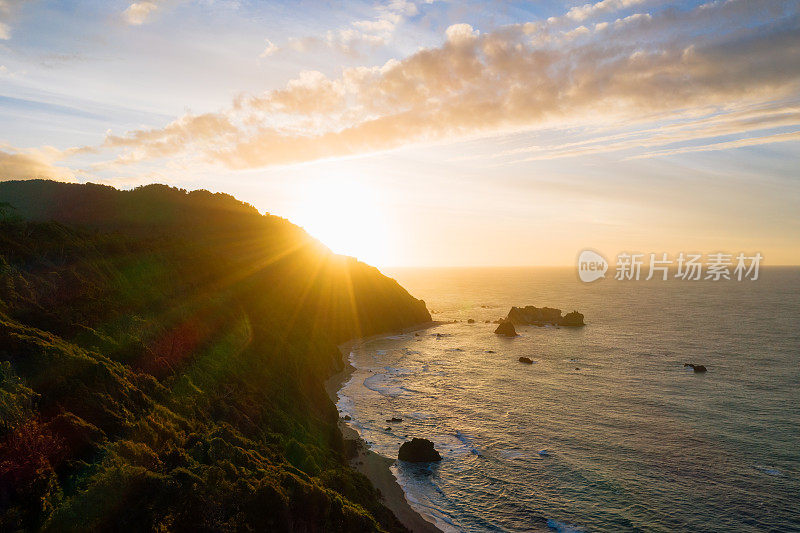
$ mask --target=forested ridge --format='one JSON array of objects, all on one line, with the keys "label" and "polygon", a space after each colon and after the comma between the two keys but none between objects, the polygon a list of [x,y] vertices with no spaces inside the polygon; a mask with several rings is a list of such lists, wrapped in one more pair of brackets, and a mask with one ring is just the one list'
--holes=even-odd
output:
[{"label": "forested ridge", "polygon": [[392,330],[431,320],[425,305],[376,269],[350,258],[337,256],[285,219],[263,214],[230,196],[151,185],[124,192],[109,187],[34,180],[0,183],[0,530],[273,531],[337,531],[404,530],[365,478],[348,467],[335,408],[324,392],[323,381],[343,365],[336,345],[349,338]]}]

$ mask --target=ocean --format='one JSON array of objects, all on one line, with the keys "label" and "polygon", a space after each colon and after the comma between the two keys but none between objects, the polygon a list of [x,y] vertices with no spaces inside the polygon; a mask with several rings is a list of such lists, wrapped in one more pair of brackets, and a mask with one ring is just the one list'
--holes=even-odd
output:
[{"label": "ocean", "polygon": [[[348,356],[356,371],[339,392],[338,407],[374,452],[395,459],[400,445],[412,436],[432,439],[444,460],[430,465],[395,464],[393,470],[413,507],[448,531],[800,531],[800,268],[763,268],[758,281],[579,281],[573,268],[385,269],[416,297],[424,299],[436,321],[449,322],[419,332],[389,336],[357,345]],[[587,326],[580,328],[519,326],[517,338],[495,336],[493,321],[506,315],[511,306],[545,306],[584,313]],[[708,373],[695,374],[684,363],[705,364]],[[517,361],[521,355],[536,361],[530,366]],[[403,422],[386,422],[396,416]]]}]

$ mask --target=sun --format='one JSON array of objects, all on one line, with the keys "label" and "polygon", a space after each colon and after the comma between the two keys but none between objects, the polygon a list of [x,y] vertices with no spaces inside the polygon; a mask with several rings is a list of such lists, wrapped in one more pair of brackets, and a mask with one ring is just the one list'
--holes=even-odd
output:
[{"label": "sun", "polygon": [[391,238],[385,210],[381,208],[382,202],[377,190],[366,183],[343,177],[308,180],[297,187],[297,201],[296,206],[289,218],[327,246],[335,253],[351,256],[370,264],[379,266],[388,264]]}]

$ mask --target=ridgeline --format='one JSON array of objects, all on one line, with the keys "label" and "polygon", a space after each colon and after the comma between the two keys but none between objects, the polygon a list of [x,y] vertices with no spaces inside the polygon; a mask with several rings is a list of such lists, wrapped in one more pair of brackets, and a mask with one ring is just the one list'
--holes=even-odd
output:
[{"label": "ridgeline", "polygon": [[404,531],[366,478],[348,467],[335,408],[324,392],[323,381],[343,365],[336,345],[347,339],[396,329],[431,320],[425,305],[373,267],[333,253],[285,219],[260,213],[230,196],[151,185],[124,192],[104,186],[34,180],[0,183],[0,530],[100,531]]}]

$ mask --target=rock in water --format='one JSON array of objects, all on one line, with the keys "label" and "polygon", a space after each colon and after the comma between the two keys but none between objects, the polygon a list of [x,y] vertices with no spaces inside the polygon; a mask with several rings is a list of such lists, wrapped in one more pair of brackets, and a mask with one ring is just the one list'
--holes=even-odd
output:
[{"label": "rock in water", "polygon": [[584,315],[576,311],[569,313],[562,317],[560,309],[544,307],[540,308],[533,306],[527,306],[523,307],[512,307],[504,321],[510,322],[517,326],[524,325],[529,325],[544,326],[544,325],[577,327],[585,325],[584,320]]},{"label": "rock in water", "polygon": [[576,311],[568,313],[559,321],[560,325],[574,327],[584,326],[584,315]]},{"label": "rock in water", "polygon": [[426,439],[414,438],[410,441],[404,442],[399,449],[398,460],[409,462],[428,462],[441,461],[441,456],[435,449],[433,443]]},{"label": "rock in water", "polygon": [[684,368],[689,367],[691,367],[695,373],[702,373],[707,372],[707,368],[703,365],[697,365],[688,363],[684,363]]},{"label": "rock in water", "polygon": [[556,325],[562,318],[560,309],[550,308],[546,307],[540,308],[533,306],[527,306],[522,308],[512,307],[507,316],[505,322],[511,322],[516,325],[525,325],[548,324]]},{"label": "rock in water", "polygon": [[507,321],[502,323],[498,326],[494,332],[495,334],[507,336],[512,337],[517,336],[517,334],[514,326],[511,322]]},{"label": "rock in water", "polygon": [[523,357],[519,357],[519,362],[527,364],[533,364],[533,360],[527,357],[521,356]]},{"label": "rock in water", "polygon": [[469,319],[468,319],[467,323],[471,324],[476,322],[475,321],[475,320],[471,318]]}]

